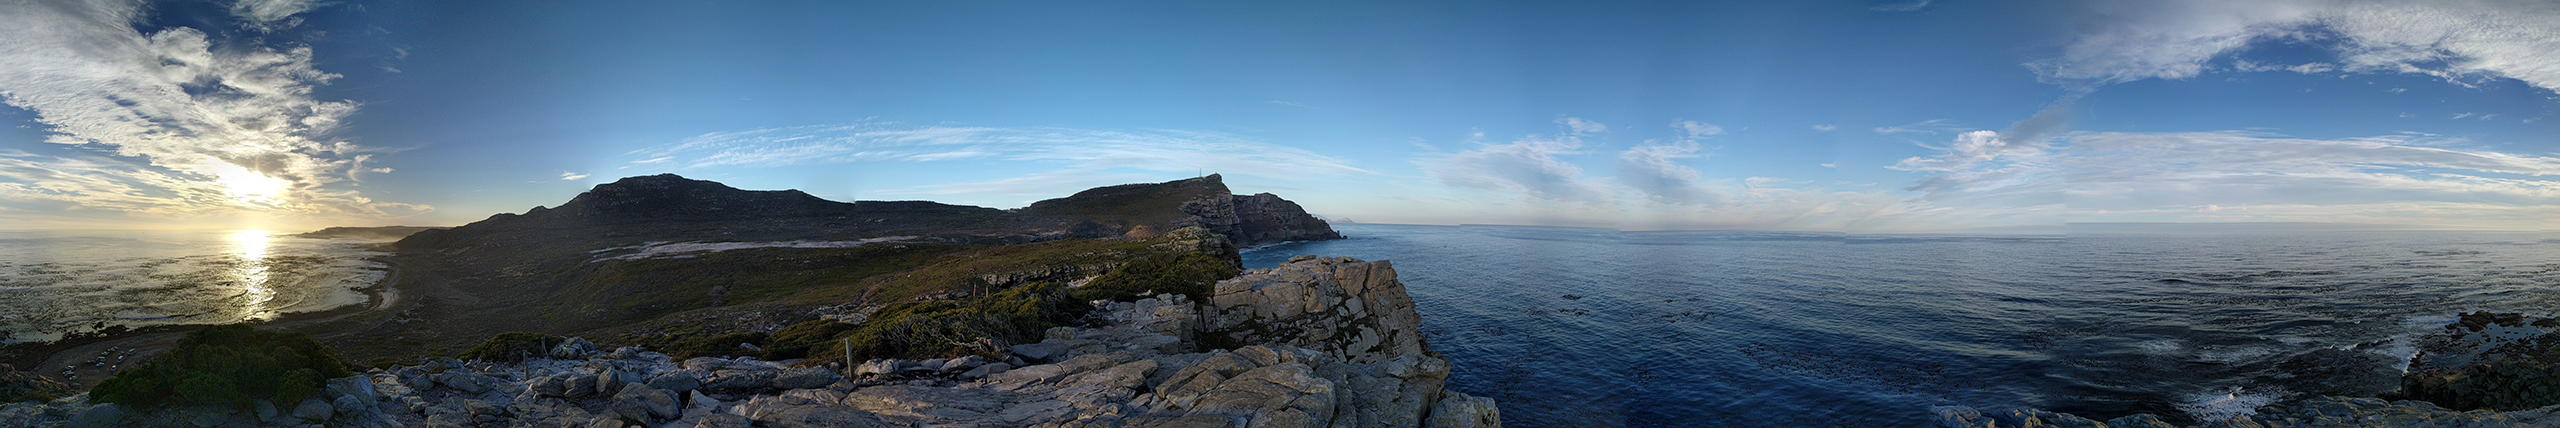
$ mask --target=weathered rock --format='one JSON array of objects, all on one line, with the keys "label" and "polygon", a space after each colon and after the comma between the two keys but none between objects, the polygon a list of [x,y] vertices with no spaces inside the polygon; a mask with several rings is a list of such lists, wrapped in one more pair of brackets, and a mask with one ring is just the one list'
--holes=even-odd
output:
[{"label": "weathered rock", "polygon": [[652,423],[659,421],[672,420],[680,415],[675,398],[664,391],[636,383],[626,385],[609,400],[608,406],[611,412],[620,416]]},{"label": "weathered rock", "polygon": [[837,381],[842,378],[831,371],[824,368],[812,367],[805,367],[783,370],[776,375],[771,383],[773,388],[784,389],[803,389],[822,388]]},{"label": "weathered rock", "polygon": [[913,362],[891,359],[875,359],[863,363],[856,368],[856,375],[880,375],[897,373],[914,364]]},{"label": "weathered rock", "polygon": [[970,380],[982,378],[992,374],[1003,373],[1011,369],[1013,365],[1006,363],[999,362],[997,363],[985,364],[969,370],[959,375],[959,379]]},{"label": "weathered rock", "polygon": [[1375,364],[1398,356],[1423,353],[1418,314],[1388,261],[1367,262],[1346,258],[1321,258],[1284,264],[1275,268],[1250,271],[1239,277],[1219,282],[1209,302],[1213,313],[1206,334],[1222,334],[1242,343],[1281,344],[1316,350],[1354,364]]},{"label": "weathered rock", "polygon": [[961,421],[985,419],[1005,408],[1009,402],[1022,396],[1014,393],[982,389],[935,388],[903,385],[890,385],[859,389],[848,395],[842,404],[884,416],[939,420]]},{"label": "weathered rock", "polygon": [[121,406],[111,403],[89,407],[81,411],[70,419],[64,426],[74,428],[105,428],[115,426],[121,422],[125,415]]},{"label": "weathered rock", "polygon": [[597,384],[596,375],[572,374],[560,380],[564,386],[563,397],[572,398],[581,398],[599,393],[595,388]]},{"label": "weathered rock", "polygon": [[1499,412],[1495,402],[1490,398],[1470,396],[1461,392],[1450,391],[1434,406],[1431,417],[1425,426],[1431,428],[1501,428]]},{"label": "weathered rock", "polygon": [[1011,348],[1011,353],[1034,362],[1045,361],[1052,361],[1056,358],[1062,358],[1075,344],[1068,342],[1075,339],[1052,339],[1039,343],[1018,345]]},{"label": "weathered rock", "polygon": [[757,370],[721,370],[713,373],[711,377],[702,383],[702,388],[719,389],[750,389],[771,387],[776,371],[767,369]]},{"label": "weathered rock", "polygon": [[702,387],[702,383],[690,373],[680,372],[670,372],[650,379],[645,383],[650,387],[666,391],[673,394],[682,394],[693,391]]},{"label": "weathered rock", "polygon": [[334,411],[329,403],[316,397],[304,400],[294,407],[290,414],[295,418],[316,422],[329,420]]},{"label": "weathered rock", "polygon": [[573,337],[547,351],[551,358],[566,360],[584,359],[594,355],[598,349],[596,345],[581,338]]},{"label": "weathered rock", "polygon": [[694,428],[751,428],[754,421],[741,416],[729,414],[710,414],[700,419]]},{"label": "weathered rock", "polygon": [[496,379],[466,371],[455,370],[441,373],[432,376],[436,385],[469,393],[476,394],[488,391],[494,388],[501,382]]}]

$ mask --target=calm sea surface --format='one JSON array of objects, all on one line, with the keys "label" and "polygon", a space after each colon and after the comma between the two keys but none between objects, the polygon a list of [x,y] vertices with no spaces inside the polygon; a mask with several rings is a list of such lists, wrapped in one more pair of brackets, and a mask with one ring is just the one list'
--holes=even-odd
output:
[{"label": "calm sea surface", "polygon": [[2137,235],[2046,237],[1891,236],[1713,232],[1623,232],[1564,228],[1337,225],[1348,240],[1277,245],[1245,252],[1248,268],[1267,268],[1301,253],[1393,261],[1420,310],[1426,338],[1457,367],[1450,388],[1498,399],[1508,426],[1931,426],[1929,406],[1958,404],[1990,409],[2033,407],[2102,419],[2140,412],[2170,416],[2236,412],[2291,394],[2270,382],[2288,375],[2274,363],[2326,346],[2405,357],[2412,351],[2391,341],[2446,324],[2460,311],[2487,310],[2549,314],[2560,305],[2560,237],[2536,233],[2354,232],[2277,235]]},{"label": "calm sea surface", "polygon": [[113,325],[133,327],[169,324],[212,324],[271,318],[283,313],[314,311],[365,303],[368,297],[357,290],[374,285],[385,273],[381,265],[364,259],[379,254],[355,248],[363,241],[297,238],[264,231],[0,231],[0,331],[9,343],[52,340]]}]

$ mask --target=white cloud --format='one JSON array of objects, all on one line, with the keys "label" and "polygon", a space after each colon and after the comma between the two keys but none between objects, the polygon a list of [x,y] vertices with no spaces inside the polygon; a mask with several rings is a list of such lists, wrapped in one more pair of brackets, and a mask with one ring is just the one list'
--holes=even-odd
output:
[{"label": "white cloud", "polygon": [[1870,7],[1871,11],[1892,13],[1920,11],[1933,2],[1930,0],[1918,0],[1910,2],[1886,4]]},{"label": "white cloud", "polygon": [[587,174],[582,174],[571,172],[563,172],[560,177],[560,180],[569,181],[581,180],[590,176]]},{"label": "white cloud", "polygon": [[1947,119],[1934,119],[1905,125],[1878,127],[1872,129],[1873,132],[1886,135],[1911,133],[1918,134],[1935,134],[1959,131],[1964,128],[1947,123]]},{"label": "white cloud", "polygon": [[1569,129],[1571,135],[1588,135],[1608,132],[1608,128],[1606,125],[1576,117],[1565,117],[1557,120],[1556,123],[1564,125]]},{"label": "white cloud", "polygon": [[1055,171],[996,181],[919,186],[910,189],[884,190],[877,193],[888,195],[957,195],[1054,197],[1096,187],[1140,182],[1159,181],[1157,177],[1138,174],[1116,173],[1072,169]]},{"label": "white cloud", "polygon": [[1817,132],[1831,132],[1837,129],[1837,125],[1825,124],[1811,125],[1811,129]]},{"label": "white cloud", "polygon": [[[2212,59],[2242,53],[2254,43],[2280,40],[2310,42],[2327,47],[2339,56],[2338,64],[2319,63],[2272,67],[2297,72],[2403,73],[2429,75],[2463,85],[2485,78],[2512,78],[2547,90],[2560,91],[2560,8],[2544,0],[2463,0],[2420,2],[2380,0],[2179,0],[2175,1],[2095,3],[2080,37],[2066,47],[2060,56],[2027,64],[2046,80],[2084,88],[2143,79],[2184,79],[2208,71]],[[2241,61],[2242,71],[2268,68]]]},{"label": "white cloud", "polygon": [[1350,165],[1349,161],[1224,133],[1164,130],[1142,131],[1108,131],[1050,127],[1014,128],[938,126],[911,126],[888,122],[867,122],[848,125],[806,126],[704,134],[678,143],[631,152],[645,159],[632,162],[639,164],[675,163],[687,168],[834,164],[873,161],[931,162],[965,160],[1058,162],[1089,170],[1124,168],[1189,174],[1198,171],[1292,179],[1321,176],[1363,175],[1372,173]]},{"label": "white cloud", "polygon": [[1699,145],[1695,142],[1683,140],[1675,143],[1643,145],[1626,150],[1619,155],[1620,166],[1618,176],[1619,181],[1642,192],[1656,203],[1713,206],[1724,204],[1726,196],[1698,184],[1700,172],[1677,163],[1681,159],[1698,158]]},{"label": "white cloud", "polygon": [[301,19],[293,16],[317,7],[321,3],[311,0],[241,0],[233,4],[231,13],[244,21],[244,27],[263,32],[300,25]]},{"label": "white cloud", "polygon": [[1582,142],[1579,137],[1569,136],[1558,138],[1531,136],[1508,144],[1490,146],[1440,157],[1422,159],[1415,162],[1428,176],[1442,184],[1453,187],[1488,191],[1517,192],[1539,199],[1570,202],[1599,203],[1607,201],[1611,197],[1606,192],[1581,180],[1581,168],[1559,157],[1581,155]]},{"label": "white cloud", "polygon": [[1683,132],[1685,138],[1697,139],[1711,137],[1725,133],[1724,129],[1716,125],[1684,120],[1675,122],[1672,127]]},{"label": "white cloud", "polygon": [[[2060,137],[2056,146],[2000,149],[1998,132],[1966,132],[1937,156],[1908,158],[1890,168],[1931,174],[1910,189],[1924,194],[1892,214],[1920,213],[1919,207],[1974,213],[2045,212],[2051,221],[2213,221],[2232,218],[2247,207],[2289,206],[2279,218],[2250,213],[2252,221],[2314,221],[2416,224],[2440,223],[2525,228],[2541,227],[2512,217],[2526,208],[2560,205],[2560,179],[2560,158],[2456,148],[2465,142],[2415,134],[2336,140],[2302,139],[2246,132],[2156,133],[2080,133]],[[2218,206],[2213,215],[2163,214],[2164,208]],[[2320,210],[2306,207],[2337,207],[2328,218],[2316,217]]]},{"label": "white cloud", "polygon": [[[352,102],[314,100],[311,89],[338,77],[314,68],[309,46],[215,45],[202,30],[180,27],[143,35],[134,26],[145,12],[138,3],[99,0],[0,4],[0,56],[0,101],[33,112],[52,133],[46,140],[72,152],[111,152],[118,160],[105,161],[76,154],[57,156],[18,152],[19,158],[60,174],[17,174],[9,177],[19,189],[54,189],[33,194],[82,209],[161,215],[207,215],[241,212],[382,217],[425,207],[377,202],[331,185],[351,178],[367,148],[326,140],[328,133],[357,108]],[[248,25],[262,29],[290,27],[292,14],[309,9],[310,2],[241,2],[233,9]],[[157,204],[134,200],[134,194],[166,199]],[[205,199],[207,191],[224,197]]]}]

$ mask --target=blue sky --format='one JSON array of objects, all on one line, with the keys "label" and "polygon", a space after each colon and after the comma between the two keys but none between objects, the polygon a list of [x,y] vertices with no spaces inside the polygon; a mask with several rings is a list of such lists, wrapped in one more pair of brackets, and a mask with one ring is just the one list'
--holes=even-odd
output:
[{"label": "blue sky", "polygon": [[1238,193],[1276,192],[1320,215],[1363,222],[1525,224],[1622,228],[1902,232],[2049,231],[2069,222],[2320,222],[2473,229],[2548,229],[2560,216],[2560,8],[2541,1],[1646,2],[1238,3],[882,2],[413,2],[18,0],[0,8],[0,228],[310,228],[329,225],[456,224],[553,203],[619,177],[670,172],[751,189],[800,189],[834,200],[927,200],[1008,208],[1090,187],[1221,173]]}]

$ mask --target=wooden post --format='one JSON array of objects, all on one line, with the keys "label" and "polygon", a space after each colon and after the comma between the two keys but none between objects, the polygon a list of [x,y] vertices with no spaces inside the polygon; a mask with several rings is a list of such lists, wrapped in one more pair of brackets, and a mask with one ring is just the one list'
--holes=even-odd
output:
[{"label": "wooden post", "polygon": [[856,372],[856,367],[853,362],[853,355],[850,348],[850,336],[843,338],[846,367],[846,376],[851,378]]}]

